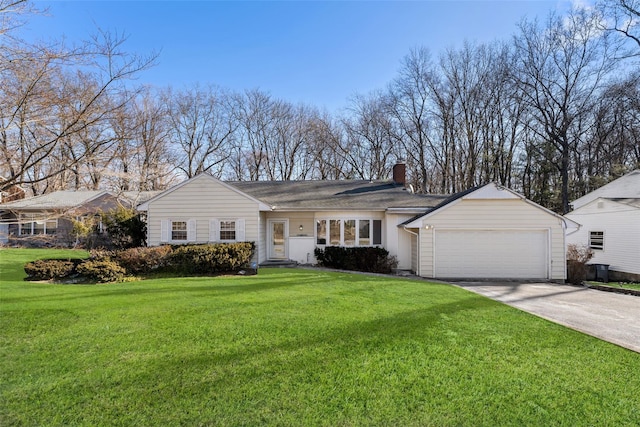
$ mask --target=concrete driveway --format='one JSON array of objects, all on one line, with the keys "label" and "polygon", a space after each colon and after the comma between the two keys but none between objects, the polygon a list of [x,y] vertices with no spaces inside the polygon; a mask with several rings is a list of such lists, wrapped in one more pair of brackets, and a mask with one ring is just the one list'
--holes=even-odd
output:
[{"label": "concrete driveway", "polygon": [[640,297],[600,291],[576,286],[547,283],[524,283],[456,282],[455,285],[509,305],[540,317],[640,353]]}]

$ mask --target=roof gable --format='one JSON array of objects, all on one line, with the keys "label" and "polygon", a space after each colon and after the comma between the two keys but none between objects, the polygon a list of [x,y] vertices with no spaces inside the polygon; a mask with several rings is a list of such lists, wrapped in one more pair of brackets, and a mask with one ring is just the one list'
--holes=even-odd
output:
[{"label": "roof gable", "polygon": [[141,204],[136,208],[140,211],[144,211],[148,210],[149,204],[161,199],[187,185],[199,180],[208,180],[211,182],[221,186],[241,196],[258,204],[260,211],[269,211],[273,208],[268,204],[244,192],[239,189],[220,180],[219,180],[208,173],[201,173],[176,185],[164,191],[152,198]]},{"label": "roof gable", "polygon": [[438,205],[425,213],[412,218],[400,225],[406,228],[420,228],[424,219],[441,212],[463,200],[521,200],[535,208],[539,209],[550,215],[565,221],[569,228],[578,228],[579,224],[533,202],[527,199],[523,196],[507,188],[495,183],[490,183],[480,187],[475,187],[465,191],[455,194]]},{"label": "roof gable", "polygon": [[609,198],[599,197],[592,200],[567,214],[568,218],[575,214],[579,215],[583,212],[588,212],[594,210],[598,210],[603,209],[603,211],[597,213],[605,214],[610,212],[612,208],[615,209],[622,210],[630,212],[640,210],[640,198]]},{"label": "roof gable", "polygon": [[600,197],[605,198],[612,198],[627,199],[640,198],[640,169],[637,169],[615,180],[610,182],[599,188],[575,200],[571,204],[575,210],[594,200]]}]

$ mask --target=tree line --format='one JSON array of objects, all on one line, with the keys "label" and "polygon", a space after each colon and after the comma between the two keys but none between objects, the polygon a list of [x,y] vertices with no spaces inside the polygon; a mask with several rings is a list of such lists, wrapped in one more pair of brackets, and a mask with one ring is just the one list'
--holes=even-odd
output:
[{"label": "tree line", "polygon": [[226,180],[388,179],[392,165],[400,159],[406,161],[408,181],[417,192],[449,194],[494,180],[557,212],[568,212],[570,201],[635,168],[640,167],[640,49],[639,0],[609,0],[593,8],[574,8],[564,14],[550,13],[545,20],[522,20],[511,39],[484,44],[470,43],[435,54],[425,47],[414,48],[402,60],[396,77],[385,87],[371,93],[354,95],[343,112],[329,113],[311,105],[290,103],[257,88],[236,92],[212,85],[157,88],[137,84],[133,79],[155,64],[157,55],[139,56],[124,52],[125,36],[103,32],[81,44],[71,46],[53,41],[30,43],[20,37],[21,24],[34,12],[33,4],[23,1],[0,0],[0,190],[19,185],[35,195],[63,189],[159,190],[204,171]]}]

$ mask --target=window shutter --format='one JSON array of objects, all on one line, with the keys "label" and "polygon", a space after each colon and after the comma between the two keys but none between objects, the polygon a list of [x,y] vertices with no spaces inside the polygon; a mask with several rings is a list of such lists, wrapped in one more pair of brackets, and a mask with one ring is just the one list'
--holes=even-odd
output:
[{"label": "window shutter", "polygon": [[171,221],[167,219],[168,220],[162,220],[161,223],[161,239],[160,239],[162,243],[166,243],[170,241],[169,235],[170,225],[171,225]]},{"label": "window shutter", "polygon": [[188,242],[192,242],[196,241],[196,220],[192,219],[191,219],[187,221],[187,240]]},{"label": "window shutter", "polygon": [[220,240],[219,237],[220,224],[218,219],[212,219],[210,220],[209,231],[209,241],[212,242],[217,242]]},{"label": "window shutter", "polygon": [[244,242],[245,240],[245,219],[238,219],[236,222],[236,241],[240,242]]},{"label": "window shutter", "polygon": [[373,220],[373,245],[381,245],[382,243],[382,221],[380,220]]}]

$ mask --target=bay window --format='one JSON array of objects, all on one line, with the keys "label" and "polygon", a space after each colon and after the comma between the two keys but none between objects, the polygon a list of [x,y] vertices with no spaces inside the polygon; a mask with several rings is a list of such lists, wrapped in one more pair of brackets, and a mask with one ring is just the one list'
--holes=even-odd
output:
[{"label": "bay window", "polygon": [[318,219],[316,222],[316,245],[343,246],[373,246],[382,244],[382,221],[373,219]]}]

